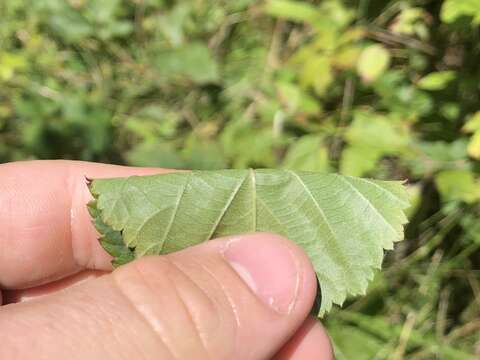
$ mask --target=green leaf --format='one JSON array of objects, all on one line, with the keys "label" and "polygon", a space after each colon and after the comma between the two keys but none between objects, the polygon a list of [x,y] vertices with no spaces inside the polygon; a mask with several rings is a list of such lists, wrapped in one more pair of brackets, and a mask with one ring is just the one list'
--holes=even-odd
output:
[{"label": "green leaf", "polygon": [[158,53],[156,64],[158,70],[163,76],[175,78],[175,77],[186,78],[200,84],[219,81],[218,66],[207,46],[201,43],[195,42],[184,46],[172,49],[162,50]]},{"label": "green leaf", "polygon": [[184,28],[192,9],[191,5],[187,3],[177,3],[172,9],[172,10],[161,16],[159,18],[158,28],[169,42],[171,44],[174,46],[180,46],[184,41],[185,34],[184,33]]},{"label": "green leaf", "polygon": [[318,8],[308,3],[304,2],[284,0],[269,0],[265,6],[265,12],[270,15],[281,18],[283,18],[294,21],[305,22],[312,22],[316,20],[319,16]]},{"label": "green leaf", "polygon": [[475,159],[480,159],[480,111],[477,112],[467,117],[467,120],[462,129],[465,132],[469,133],[473,133],[470,139],[467,150],[470,156]]},{"label": "green leaf", "polygon": [[480,198],[480,187],[476,183],[472,172],[467,170],[446,170],[438,173],[435,177],[435,181],[439,191],[445,201],[464,201],[468,203],[472,203]]},{"label": "green leaf", "polygon": [[14,76],[16,71],[23,69],[27,67],[27,62],[25,58],[21,55],[13,53],[4,52],[0,51],[0,81],[5,80],[10,80]]},{"label": "green leaf", "polygon": [[390,62],[390,55],[387,49],[381,45],[377,44],[369,46],[363,50],[361,54],[357,64],[357,68],[358,74],[362,77],[363,81],[367,82],[371,82],[375,80],[382,75],[389,66]]},{"label": "green leaf", "polygon": [[348,143],[352,145],[368,147],[372,149],[377,149],[386,153],[394,153],[407,146],[410,139],[408,127],[406,127],[402,119],[398,119],[395,115],[388,116],[381,113],[377,113],[369,110],[358,110],[353,113],[354,118],[352,124],[347,130],[345,136]]},{"label": "green leaf", "polygon": [[376,357],[385,345],[382,341],[373,335],[363,330],[353,326],[342,323],[330,326],[328,330],[332,340],[335,351],[336,359],[341,360],[347,360],[351,359],[362,360],[369,360],[379,358]]},{"label": "green leaf", "polygon": [[459,116],[461,110],[459,104],[452,102],[446,102],[440,106],[439,113],[443,116],[448,120],[452,121],[456,120]]},{"label": "green leaf", "polygon": [[127,164],[135,166],[152,167],[160,167],[176,169],[186,169],[188,166],[185,161],[171,143],[166,142],[162,143],[153,141],[154,142],[144,142],[134,147],[126,153]]},{"label": "green leaf", "polygon": [[323,96],[334,79],[334,76],[332,71],[331,60],[326,56],[320,55],[316,55],[308,58],[308,59],[303,65],[300,71],[300,83],[305,87],[311,86],[319,96]]},{"label": "green leaf", "polygon": [[440,15],[442,21],[447,23],[451,23],[455,21],[459,18],[463,16],[473,17],[473,24],[480,24],[480,2],[477,0],[446,0],[443,4]]},{"label": "green leaf", "polygon": [[393,243],[403,238],[403,225],[407,220],[402,210],[409,206],[406,193],[400,182],[389,182],[310,172],[295,172],[288,170],[222,170],[182,172],[152,176],[94,180],[89,187],[95,199],[90,208],[99,210],[93,214],[99,232],[104,235],[102,245],[112,237],[111,232],[115,232],[115,239],[121,232],[124,246],[119,248],[117,241],[109,241],[114,244],[106,248],[115,258],[115,263],[120,263],[132,250],[136,258],[151,254],[165,254],[218,237],[254,231],[268,231],[280,234],[292,240],[304,249],[309,256],[319,279],[321,292],[320,316],[330,309],[333,303],[342,304],[348,294],[364,294],[369,280],[373,277],[373,268],[380,268],[384,249],[393,249]]},{"label": "green leaf", "polygon": [[428,16],[425,10],[420,7],[415,7],[411,8],[407,6],[401,10],[399,14],[395,19],[391,27],[393,33],[398,34],[412,35],[416,34],[420,35],[424,33],[429,34],[425,24],[423,24],[424,19]]},{"label": "green leaf", "polygon": [[359,110],[354,113],[354,118],[352,123],[345,133],[345,139],[348,145],[342,153],[342,160],[340,166],[341,173],[347,175],[360,176],[374,169],[378,160],[387,155],[393,155],[401,153],[407,146],[410,141],[410,135],[408,127],[394,116],[388,117],[384,115],[370,111]]},{"label": "green leaf", "polygon": [[294,170],[314,171],[323,172],[329,172],[329,166],[328,151],[325,145],[322,145],[323,137],[318,135],[306,135],[291,145],[286,155],[283,165],[286,168]]},{"label": "green leaf", "polygon": [[462,129],[463,131],[468,132],[475,132],[480,130],[480,111],[477,111],[477,112],[467,117],[467,120]]},{"label": "green leaf", "polygon": [[418,81],[417,85],[420,89],[429,90],[441,90],[445,88],[448,84],[450,82],[455,79],[456,75],[456,71],[443,71],[439,72],[434,72],[427,75]]},{"label": "green leaf", "polygon": [[468,154],[473,158],[478,160],[479,158],[480,160],[480,130],[476,130],[470,139],[467,150],[468,150]]},{"label": "green leaf", "polygon": [[265,128],[256,128],[250,122],[245,121],[242,117],[228,122],[223,131],[220,138],[224,153],[232,162],[234,168],[243,168],[255,166],[270,167],[275,166],[275,153],[274,151],[277,139],[275,139],[272,133],[271,127]]},{"label": "green leaf", "polygon": [[133,250],[125,246],[121,232],[113,230],[111,227],[103,222],[100,212],[97,207],[95,202],[88,203],[88,210],[91,216],[94,220],[94,224],[96,228],[102,235],[102,236],[99,240],[101,244],[108,253],[114,257],[112,263],[115,267],[129,262],[135,259]]},{"label": "green leaf", "polygon": [[296,22],[304,22],[312,24],[319,30],[331,30],[335,31],[344,27],[354,18],[354,12],[344,6],[342,2],[335,0],[330,0],[322,1],[319,5],[314,5],[307,2],[284,0],[268,0],[264,8],[265,12],[269,15],[276,17],[285,19]]},{"label": "green leaf", "polygon": [[374,150],[368,147],[360,145],[360,146],[353,145],[346,147],[342,154],[341,162],[340,167],[340,173],[346,175],[357,176],[361,176],[375,169],[377,163],[381,158],[383,154],[382,152],[376,149]]}]

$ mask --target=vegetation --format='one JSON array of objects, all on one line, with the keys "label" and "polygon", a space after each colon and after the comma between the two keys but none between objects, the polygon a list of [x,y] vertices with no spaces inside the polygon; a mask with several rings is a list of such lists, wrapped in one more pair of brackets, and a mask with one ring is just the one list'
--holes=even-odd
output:
[{"label": "vegetation", "polygon": [[336,345],[338,359],[468,359],[480,356],[480,224],[479,219],[480,179],[480,65],[480,6],[477,0],[325,0],[319,1],[187,0],[180,2],[164,0],[0,0],[0,162],[38,158],[64,158],[165,167],[206,169],[260,167],[311,170],[407,181],[415,204],[410,210],[406,238],[385,260],[385,271],[376,275],[366,297],[349,299],[341,310],[332,311],[324,321]]}]

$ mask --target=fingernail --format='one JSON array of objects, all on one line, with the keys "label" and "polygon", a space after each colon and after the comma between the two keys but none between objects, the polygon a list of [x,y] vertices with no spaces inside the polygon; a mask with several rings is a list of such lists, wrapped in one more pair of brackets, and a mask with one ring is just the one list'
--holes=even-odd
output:
[{"label": "fingernail", "polygon": [[245,236],[233,238],[227,244],[223,253],[225,258],[233,268],[259,299],[275,311],[282,314],[286,314],[290,313],[294,306],[297,296],[300,279],[300,274],[298,262],[289,248],[284,242],[280,241],[277,236],[270,234],[253,234]]}]

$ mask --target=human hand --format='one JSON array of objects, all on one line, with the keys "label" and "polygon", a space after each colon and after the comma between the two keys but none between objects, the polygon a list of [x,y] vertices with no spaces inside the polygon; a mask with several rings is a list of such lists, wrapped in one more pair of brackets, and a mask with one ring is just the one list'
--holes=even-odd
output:
[{"label": "human hand", "polygon": [[253,234],[213,240],[173,254],[142,258],[111,272],[110,258],[100,246],[85,205],[91,199],[84,177],[93,178],[156,174],[167,170],[134,168],[72,161],[37,161],[0,164],[0,306],[0,332],[2,336],[0,359],[96,359],[257,360],[264,359],[287,360],[317,360],[333,358],[329,340],[320,323],[308,315],[316,294],[316,278],[306,255],[292,242],[271,234]]}]

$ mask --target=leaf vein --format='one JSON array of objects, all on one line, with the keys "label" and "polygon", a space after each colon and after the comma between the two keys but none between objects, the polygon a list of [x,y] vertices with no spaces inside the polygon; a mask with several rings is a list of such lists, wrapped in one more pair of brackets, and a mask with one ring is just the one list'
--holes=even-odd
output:
[{"label": "leaf vein", "polygon": [[174,222],[175,217],[177,213],[182,197],[183,198],[186,189],[193,176],[193,172],[192,170],[187,178],[183,186],[182,190],[177,197],[175,204],[175,207],[169,220],[169,222],[162,238],[159,243],[160,248],[160,252],[162,250],[167,239]]},{"label": "leaf vein", "polygon": [[335,240],[339,240],[336,234],[330,224],[323,210],[320,206],[317,201],[314,197],[310,190],[306,185],[302,179],[294,172],[290,170],[287,170],[302,186],[305,190],[308,195],[311,199],[321,216],[329,231]]},{"label": "leaf vein", "polygon": [[[361,178],[358,177],[354,179],[365,182],[374,186],[384,193],[385,193],[389,196],[394,198],[405,206],[410,206],[410,204],[406,201],[393,193],[382,187],[370,179],[362,178]],[[351,178],[353,177],[348,176],[345,178]]]},{"label": "leaf vein", "polygon": [[248,177],[248,172],[245,177],[239,183],[228,200],[214,224],[210,232],[207,237],[204,241],[210,240],[212,236],[218,227],[219,224],[222,219],[238,193],[241,187],[244,183],[245,181]]},{"label": "leaf vein", "polygon": [[374,211],[381,220],[387,225],[390,230],[392,230],[395,235],[395,237],[398,237],[398,232],[385,218],[367,197],[345,178],[337,175],[336,173],[335,176],[340,179],[343,183],[347,184],[352,190],[364,200],[367,204],[366,208],[370,208],[374,210]]}]

